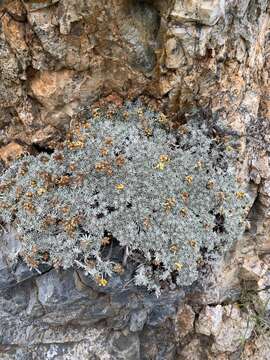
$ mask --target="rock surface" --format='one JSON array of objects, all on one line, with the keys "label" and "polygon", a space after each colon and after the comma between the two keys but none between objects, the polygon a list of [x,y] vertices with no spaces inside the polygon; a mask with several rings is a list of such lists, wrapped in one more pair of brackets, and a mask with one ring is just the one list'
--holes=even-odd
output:
[{"label": "rock surface", "polygon": [[91,287],[83,273],[74,268],[65,272],[46,268],[31,271],[21,262],[13,264],[21,246],[11,234],[1,233],[0,263],[0,359],[6,360],[149,359],[207,359],[230,360],[234,359],[263,360],[269,358],[269,349],[270,249],[270,172],[269,161],[270,127],[270,29],[269,1],[179,0],[173,1],[149,0],[85,1],[81,0],[7,1],[0,1],[0,163],[0,172],[13,160],[27,152],[51,151],[64,138],[70,123],[82,117],[89,106],[99,107],[108,102],[120,105],[127,99],[140,98],[151,106],[161,109],[175,122],[184,123],[193,111],[200,111],[213,127],[213,134],[218,138],[226,138],[219,124],[223,122],[230,127],[237,141],[227,146],[237,148],[239,164],[239,181],[246,183],[255,202],[247,217],[245,235],[216,268],[208,269],[209,279],[207,284],[195,284],[191,289],[175,290],[158,298],[133,289],[122,294]]}]

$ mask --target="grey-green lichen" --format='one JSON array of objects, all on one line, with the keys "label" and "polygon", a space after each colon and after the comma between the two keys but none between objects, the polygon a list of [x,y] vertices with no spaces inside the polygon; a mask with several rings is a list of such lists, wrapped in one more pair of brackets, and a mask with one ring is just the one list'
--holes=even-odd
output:
[{"label": "grey-green lichen", "polygon": [[[0,178],[1,194],[1,209],[0,216],[2,223],[14,227],[22,244],[21,255],[30,266],[36,267],[42,262],[66,268],[76,264],[82,267],[102,286],[107,285],[113,273],[120,275],[124,272],[126,263],[134,263],[134,283],[158,291],[161,282],[176,282],[180,287],[192,284],[198,278],[198,269],[202,264],[202,253],[205,258],[225,253],[244,231],[244,221],[250,199],[237,183],[232,149],[210,137],[207,125],[198,118],[175,130],[169,130],[164,115],[142,107],[138,104],[127,104],[124,108],[104,111],[95,110],[90,118],[72,128],[62,148],[54,151],[51,155],[43,153],[37,156],[27,156],[15,162]],[[112,257],[113,246],[118,246],[122,258]]]}]

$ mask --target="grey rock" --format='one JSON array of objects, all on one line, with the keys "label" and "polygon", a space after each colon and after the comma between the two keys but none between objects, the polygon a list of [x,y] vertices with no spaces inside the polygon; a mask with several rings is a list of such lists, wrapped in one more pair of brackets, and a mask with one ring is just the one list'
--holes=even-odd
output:
[{"label": "grey rock", "polygon": [[142,330],[145,324],[147,319],[147,315],[148,315],[146,310],[142,309],[142,310],[135,311],[131,313],[130,323],[129,328],[131,332],[135,332],[140,331]]}]

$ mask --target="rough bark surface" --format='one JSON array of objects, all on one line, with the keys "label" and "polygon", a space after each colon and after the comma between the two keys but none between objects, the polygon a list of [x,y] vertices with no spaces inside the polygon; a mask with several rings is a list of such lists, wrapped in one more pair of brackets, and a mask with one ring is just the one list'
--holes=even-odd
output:
[{"label": "rough bark surface", "polygon": [[39,274],[20,263],[15,267],[7,261],[18,253],[17,243],[11,238],[1,237],[0,258],[0,360],[53,359],[57,360],[116,359],[207,359],[230,360],[243,358],[248,360],[269,359],[270,301],[270,172],[269,157],[270,135],[270,20],[268,0],[167,0],[16,0],[10,1],[0,0],[0,171],[23,153],[47,151],[64,138],[71,122],[83,116],[83,110],[90,106],[99,107],[108,101],[120,106],[125,100],[139,98],[164,112],[174,121],[184,123],[193,110],[200,111],[212,125],[216,136],[225,137],[218,125],[218,119],[222,119],[239,139],[239,178],[248,185],[255,202],[249,214],[246,233],[220,266],[220,271],[210,274],[207,286],[176,291],[156,298],[143,292],[105,293],[90,287],[84,274],[77,270],[61,271],[46,269]]}]

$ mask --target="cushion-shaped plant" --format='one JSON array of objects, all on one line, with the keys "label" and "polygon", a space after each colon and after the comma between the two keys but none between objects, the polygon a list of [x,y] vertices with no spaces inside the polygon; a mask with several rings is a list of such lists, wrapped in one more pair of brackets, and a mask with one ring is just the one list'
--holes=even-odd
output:
[{"label": "cushion-shaped plant", "polygon": [[[244,221],[250,200],[248,196],[240,187],[236,180],[232,151],[226,151],[224,144],[211,138],[208,128],[202,120],[196,119],[175,130],[169,130],[164,115],[142,107],[138,104],[127,104],[124,108],[104,111],[96,110],[85,122],[76,124],[70,131],[64,144],[50,155],[43,153],[37,156],[27,156],[15,162],[3,175],[0,180],[1,193],[0,216],[2,222],[15,228],[22,245],[21,255],[30,266],[36,267],[42,262],[66,268],[79,263],[101,286],[106,286],[113,272],[120,274],[125,271],[126,262],[133,262],[136,270],[134,280],[136,284],[146,286],[150,289],[159,289],[161,281],[175,282],[180,286],[190,285],[196,280],[202,257],[224,254],[232,244],[244,232]],[[112,254],[115,246],[122,250],[117,260]]]}]

